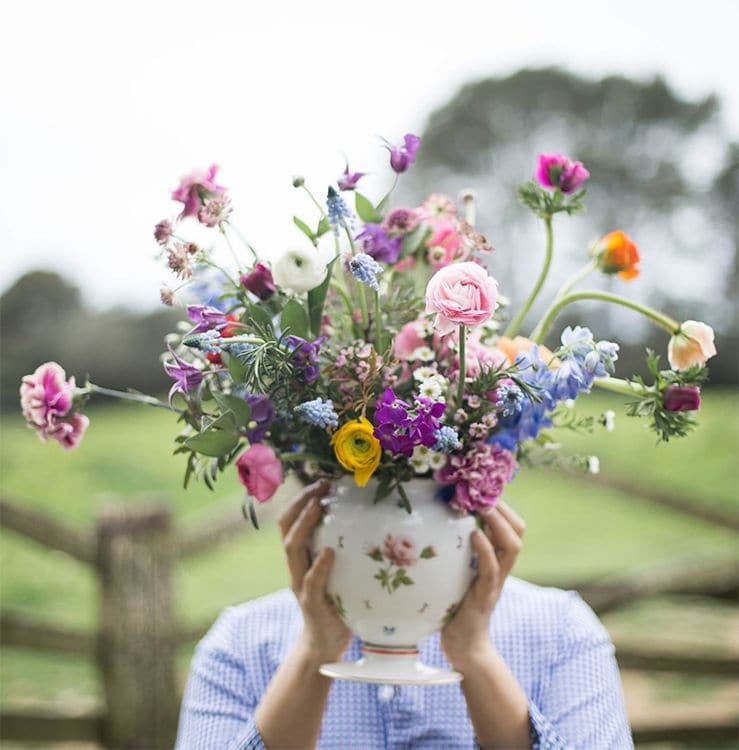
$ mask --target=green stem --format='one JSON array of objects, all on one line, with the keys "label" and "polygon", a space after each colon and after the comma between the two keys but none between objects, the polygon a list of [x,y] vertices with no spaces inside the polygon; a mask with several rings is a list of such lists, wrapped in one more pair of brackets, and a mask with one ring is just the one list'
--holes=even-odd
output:
[{"label": "green stem", "polygon": [[516,335],[542,288],[548,275],[551,264],[553,252],[553,240],[552,219],[551,215],[544,218],[546,234],[546,243],[544,263],[533,289],[523,307],[511,322],[504,333],[505,337],[512,337]]},{"label": "green stem", "polygon": [[350,316],[352,315],[354,309],[348,294],[341,283],[336,279],[332,278],[329,283],[330,287],[338,293],[342,300]]},{"label": "green stem", "polygon": [[128,400],[181,414],[183,411],[163,402],[156,398],[149,395],[130,392],[124,392],[106,388],[87,382],[84,388],[78,389],[81,394],[87,393],[100,395],[123,400]]},{"label": "green stem", "polygon": [[218,270],[232,283],[234,287],[238,289],[240,285],[228,272],[219,265],[207,258],[203,258],[200,262],[204,263],[206,265],[214,268]]},{"label": "green stem", "polygon": [[380,351],[380,347],[382,328],[381,310],[380,301],[380,294],[378,290],[375,294],[374,318],[375,316],[375,348],[380,354],[384,354],[384,351]]},{"label": "green stem", "polygon": [[234,248],[226,232],[225,228],[222,224],[219,228],[221,234],[224,238],[227,245],[234,261],[236,265],[237,271],[240,272],[242,267]]},{"label": "green stem", "polygon": [[[321,204],[315,197],[308,187],[304,184],[300,187],[304,188],[303,189],[320,212],[322,218],[326,219],[328,222],[328,217],[326,212],[324,208]],[[340,252],[340,246],[338,237],[334,232],[334,243],[335,249],[337,256]],[[351,243],[351,237],[350,240]]]},{"label": "green stem", "polygon": [[608,377],[597,378],[593,381],[594,385],[604,390],[612,392],[620,395],[624,395],[632,397],[646,395],[646,389],[639,385],[620,378]]},{"label": "green stem", "polygon": [[568,293],[575,286],[592,272],[597,267],[597,263],[595,260],[591,260],[562,285],[555,295],[555,299],[558,299]]},{"label": "green stem", "polygon": [[680,327],[679,323],[661,312],[614,294],[591,290],[568,294],[555,300],[532,332],[531,339],[537,343],[541,343],[544,339],[556,317],[563,308],[574,302],[585,300],[601,301],[622,306],[638,312],[654,322],[671,334],[677,333]]},{"label": "green stem", "polygon": [[253,257],[255,262],[259,262],[259,258],[255,248],[245,237],[241,231],[235,225],[230,222],[226,222],[226,226],[234,232],[245,247],[249,250]]},{"label": "green stem", "polygon": [[463,403],[466,376],[466,327],[462,324],[459,325],[459,364],[458,379],[457,404],[457,408],[461,410]]}]

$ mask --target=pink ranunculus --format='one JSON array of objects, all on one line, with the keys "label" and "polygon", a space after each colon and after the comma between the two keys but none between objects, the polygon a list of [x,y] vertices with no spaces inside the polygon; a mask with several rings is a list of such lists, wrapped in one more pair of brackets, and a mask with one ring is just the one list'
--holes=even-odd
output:
[{"label": "pink ranunculus", "polygon": [[454,487],[454,494],[450,502],[450,507],[462,512],[478,512],[495,505],[503,493],[507,484],[513,479],[517,469],[517,464],[514,454],[496,445],[490,445],[484,442],[479,442],[473,444],[465,453],[450,455],[446,466],[435,473],[435,480],[441,484]]},{"label": "pink ranunculus", "polygon": [[384,557],[398,567],[409,567],[415,564],[418,560],[418,552],[414,541],[408,536],[394,536],[388,532],[385,537],[383,544],[382,553]]},{"label": "pink ranunculus", "polygon": [[426,291],[426,313],[436,312],[434,325],[441,335],[446,335],[460,325],[471,327],[479,326],[490,318],[497,305],[497,281],[481,266],[474,262],[468,261],[449,265],[437,271],[428,283]]},{"label": "pink ranunculus", "polygon": [[183,218],[189,216],[197,216],[204,198],[225,193],[227,189],[214,182],[218,168],[214,163],[206,170],[195,170],[182,178],[179,185],[172,193],[172,199],[183,203],[184,207],[179,217]]},{"label": "pink ranunculus", "polygon": [[31,426],[44,429],[52,425],[57,419],[66,415],[71,409],[75,386],[75,377],[66,379],[66,374],[63,368],[55,362],[48,362],[39,366],[33,374],[24,376],[20,388],[20,399],[23,416]]},{"label": "pink ranunculus", "polygon": [[414,321],[404,325],[394,339],[393,352],[400,360],[407,360],[418,348],[426,346],[426,341],[421,332],[422,326],[422,321]]},{"label": "pink ranunculus", "polygon": [[694,366],[703,364],[717,353],[714,341],[714,332],[712,328],[704,323],[691,320],[681,323],[679,332],[672,336],[668,345],[668,360],[673,370],[684,371]]},{"label": "pink ranunculus", "polygon": [[236,465],[240,482],[258,502],[265,502],[271,499],[283,482],[283,470],[282,463],[270,447],[262,443],[257,443],[250,446],[236,461]]}]

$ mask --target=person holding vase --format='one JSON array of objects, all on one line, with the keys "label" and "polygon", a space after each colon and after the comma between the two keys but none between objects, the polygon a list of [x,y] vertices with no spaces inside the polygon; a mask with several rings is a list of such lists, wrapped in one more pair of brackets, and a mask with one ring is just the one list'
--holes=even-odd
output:
[{"label": "person holding vase", "polygon": [[613,646],[603,626],[576,593],[537,587],[509,575],[521,549],[526,523],[503,501],[480,514],[483,525],[471,533],[471,544],[479,560],[477,574],[454,618],[421,646],[425,661],[444,660],[464,677],[460,685],[397,688],[332,680],[319,674],[319,666],[357,650],[357,643],[325,594],[335,552],[327,547],[311,562],[310,539],[324,512],[321,501],[328,493],[330,484],[321,481],[306,488],[284,512],[279,522],[291,578],[291,591],[281,591],[227,610],[196,649],[182,708],[176,750],[260,750],[325,748],[373,750],[384,748],[495,749],[597,750],[633,748]]}]

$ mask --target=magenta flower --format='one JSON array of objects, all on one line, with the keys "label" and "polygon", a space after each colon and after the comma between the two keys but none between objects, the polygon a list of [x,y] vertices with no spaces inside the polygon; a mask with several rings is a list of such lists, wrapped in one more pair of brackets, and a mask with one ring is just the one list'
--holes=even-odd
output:
[{"label": "magenta flower", "polygon": [[681,386],[671,385],[665,390],[663,404],[666,411],[671,412],[696,411],[700,409],[701,403],[700,389],[696,386]]},{"label": "magenta flower", "polygon": [[503,493],[507,484],[513,479],[517,468],[517,464],[514,454],[496,445],[479,442],[472,445],[466,453],[450,455],[446,466],[439,470],[434,477],[440,484],[454,487],[454,493],[449,505],[456,510],[464,512],[478,512],[494,506]]},{"label": "magenta flower", "polygon": [[207,227],[211,228],[219,226],[227,221],[232,211],[229,200],[226,196],[218,195],[214,197],[205,199],[198,211],[197,215],[199,222]]},{"label": "magenta flower", "polygon": [[172,193],[172,199],[185,204],[179,218],[197,215],[201,206],[206,199],[226,192],[226,188],[217,184],[214,179],[219,168],[214,164],[206,170],[195,170],[182,178],[179,185]]},{"label": "magenta flower", "polygon": [[563,193],[567,194],[577,191],[590,176],[589,172],[580,161],[571,161],[568,157],[558,154],[540,154],[538,158],[538,164],[535,177],[539,184],[548,189],[559,189]]},{"label": "magenta flower", "polygon": [[351,191],[355,189],[358,182],[367,173],[357,172],[350,172],[349,167],[347,162],[344,171],[337,181],[338,186],[341,191]]},{"label": "magenta flower", "polygon": [[35,429],[40,439],[44,441],[50,438],[55,440],[67,450],[76,447],[82,438],[89,423],[88,417],[77,413],[69,414],[72,407],[75,387],[75,377],[70,377],[67,381],[65,370],[55,362],[48,362],[39,366],[32,374],[24,376],[20,388],[21,411],[29,426]]},{"label": "magenta flower", "polygon": [[264,263],[256,263],[252,270],[247,274],[243,274],[240,278],[240,282],[243,287],[263,301],[267,300],[276,292],[276,288],[271,270]]},{"label": "magenta flower", "polygon": [[178,393],[186,394],[197,389],[203,380],[203,375],[202,371],[186,362],[182,359],[170,348],[169,350],[175,360],[174,364],[164,362],[164,370],[169,377],[173,378],[174,382],[169,392],[169,399],[170,405],[175,394]]},{"label": "magenta flower", "polygon": [[210,330],[221,330],[227,326],[230,322],[224,312],[206,305],[187,305],[187,318],[196,325],[188,334],[201,333]]},{"label": "magenta flower", "polygon": [[270,446],[258,443],[253,445],[240,456],[236,462],[239,480],[246,489],[248,493],[261,503],[268,501],[275,493],[283,481],[283,465]]},{"label": "magenta flower", "polygon": [[402,237],[390,237],[381,224],[367,223],[355,239],[361,241],[365,253],[377,261],[389,264],[394,264],[398,259],[402,249]]},{"label": "magenta flower", "polygon": [[436,443],[436,433],[440,426],[440,420],[445,410],[445,404],[441,402],[433,402],[425,398],[415,397],[413,405],[397,397],[392,388],[387,388],[376,402],[376,409],[373,421],[375,427],[374,435],[380,442],[383,449],[395,455],[411,456],[415,447],[421,445],[432,449]]},{"label": "magenta flower", "polygon": [[398,174],[405,172],[412,166],[414,162],[421,143],[421,138],[411,133],[404,135],[404,141],[402,146],[387,145],[390,155],[390,160],[391,168]]},{"label": "magenta flower", "polygon": [[413,209],[400,207],[391,211],[385,218],[381,226],[389,236],[394,236],[404,235],[408,234],[417,228],[421,220],[419,213]]}]

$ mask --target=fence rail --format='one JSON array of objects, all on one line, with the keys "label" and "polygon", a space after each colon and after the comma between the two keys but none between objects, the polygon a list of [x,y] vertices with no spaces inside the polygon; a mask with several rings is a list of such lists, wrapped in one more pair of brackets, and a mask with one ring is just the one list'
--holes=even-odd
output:
[{"label": "fence rail", "polygon": [[[83,532],[3,497],[0,501],[0,525],[45,547],[58,550],[93,568],[100,582],[99,631],[93,634],[55,626],[14,612],[0,612],[2,645],[94,658],[105,691],[105,712],[65,716],[39,710],[31,712],[5,712],[0,715],[0,739],[5,741],[52,742],[77,741],[95,742],[113,750],[125,748],[170,749],[174,741],[179,703],[175,677],[176,648],[203,636],[210,623],[183,628],[174,618],[173,575],[177,561],[201,553],[251,530],[237,511],[230,509],[221,517],[189,530],[175,529],[170,509],[160,503],[111,506],[103,511],[93,531]],[[600,614],[623,606],[639,598],[661,594],[699,594],[727,598],[739,594],[739,578],[735,563],[725,562],[677,570],[656,570],[605,582],[568,582],[562,587],[576,589]],[[694,674],[736,675],[736,661],[725,657],[643,652],[630,647],[617,651],[621,668]],[[637,742],[677,741],[698,746],[735,737],[736,727],[713,723],[709,726],[681,725],[636,727],[633,732]]]}]

